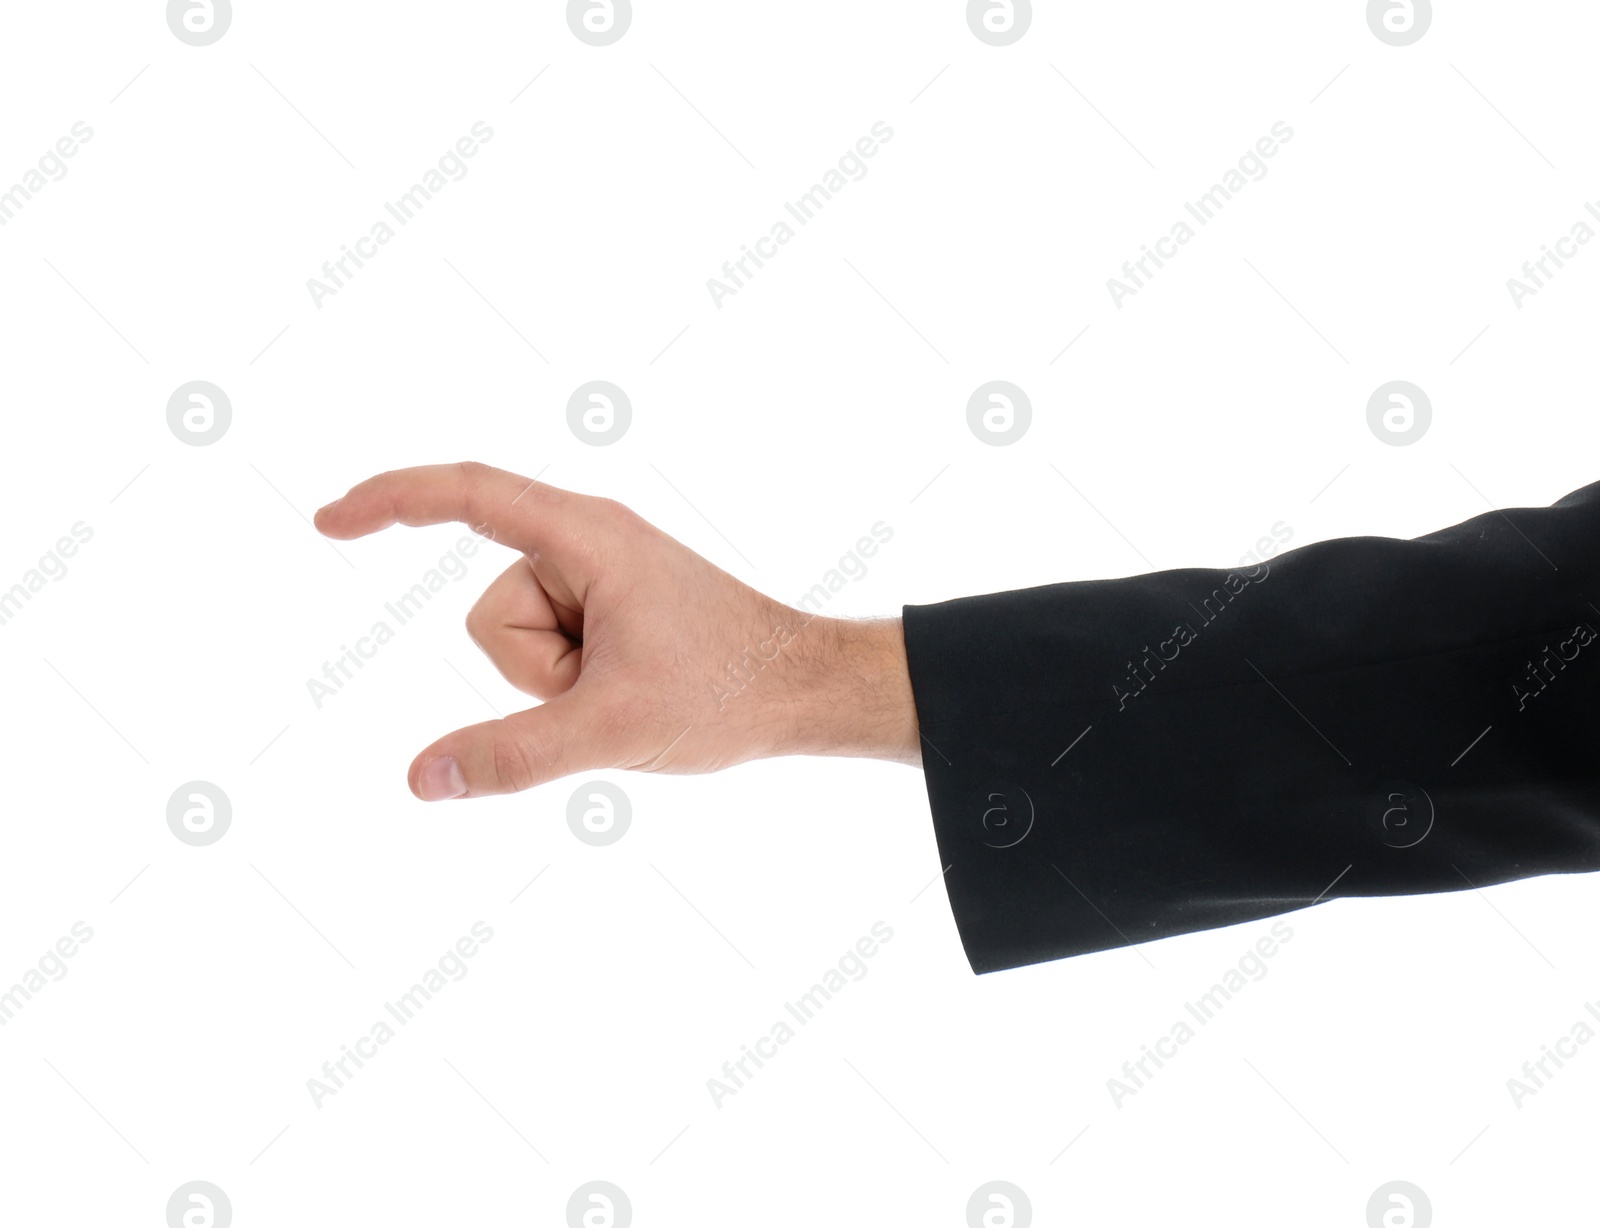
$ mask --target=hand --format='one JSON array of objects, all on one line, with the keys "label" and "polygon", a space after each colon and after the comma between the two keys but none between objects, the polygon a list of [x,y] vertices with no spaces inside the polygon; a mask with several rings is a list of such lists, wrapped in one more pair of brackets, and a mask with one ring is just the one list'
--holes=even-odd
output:
[{"label": "hand", "polygon": [[417,756],[409,771],[409,787],[422,800],[512,793],[576,772],[610,768],[679,773],[711,772],[753,759],[786,754],[850,755],[921,764],[919,738],[899,619],[856,621],[821,617],[785,606],[735,579],[614,501],[580,495],[471,462],[400,470],[373,477],[316,513],[316,527],[331,539],[350,540],[398,524],[417,526],[457,521],[521,554],[486,590],[467,618],[468,633],[513,686],[544,701],[533,708],[445,735]]}]

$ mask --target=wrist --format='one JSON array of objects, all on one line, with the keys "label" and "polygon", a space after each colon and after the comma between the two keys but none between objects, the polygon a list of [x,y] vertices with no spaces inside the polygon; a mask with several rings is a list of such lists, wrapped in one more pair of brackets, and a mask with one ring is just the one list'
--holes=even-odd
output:
[{"label": "wrist", "polygon": [[877,758],[921,766],[920,738],[900,618],[846,619],[814,617],[797,633],[803,647],[788,708],[787,735],[773,753]]}]

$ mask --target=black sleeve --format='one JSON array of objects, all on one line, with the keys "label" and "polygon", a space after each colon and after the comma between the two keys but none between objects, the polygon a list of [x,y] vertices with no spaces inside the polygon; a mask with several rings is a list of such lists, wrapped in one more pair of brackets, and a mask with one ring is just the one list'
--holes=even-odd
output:
[{"label": "black sleeve", "polygon": [[1236,571],[1192,569],[1044,587],[904,608],[903,625],[935,832],[955,920],[974,972],[986,972],[1280,914],[1330,899],[1457,890],[1536,875],[1600,870],[1600,482],[1544,508],[1496,510],[1418,539],[1348,538],[1304,546]]}]

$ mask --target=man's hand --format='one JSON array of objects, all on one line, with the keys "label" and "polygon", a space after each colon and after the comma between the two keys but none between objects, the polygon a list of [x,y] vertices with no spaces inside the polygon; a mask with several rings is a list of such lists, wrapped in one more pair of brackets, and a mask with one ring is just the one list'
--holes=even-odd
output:
[{"label": "man's hand", "polygon": [[830,619],[798,611],[758,593],[613,501],[575,494],[478,463],[400,469],[371,478],[316,513],[316,528],[329,537],[346,541],[392,526],[460,522],[521,554],[489,587],[467,617],[468,632],[511,684],[545,702],[524,711],[448,734],[419,754],[408,771],[411,790],[424,801],[515,792],[576,772],[607,768],[686,773],[714,771],[757,758],[788,754],[849,755],[921,764],[919,740],[900,621]]}]

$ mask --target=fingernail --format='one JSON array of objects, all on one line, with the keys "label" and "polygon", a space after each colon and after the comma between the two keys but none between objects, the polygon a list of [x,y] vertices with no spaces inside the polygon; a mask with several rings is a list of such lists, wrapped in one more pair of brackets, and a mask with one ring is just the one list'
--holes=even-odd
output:
[{"label": "fingernail", "polygon": [[330,502],[317,510],[319,515],[336,507],[342,500],[342,496]]},{"label": "fingernail", "polygon": [[419,774],[419,793],[424,801],[443,800],[458,797],[466,793],[467,787],[460,765],[454,757],[440,755],[424,764]]}]

